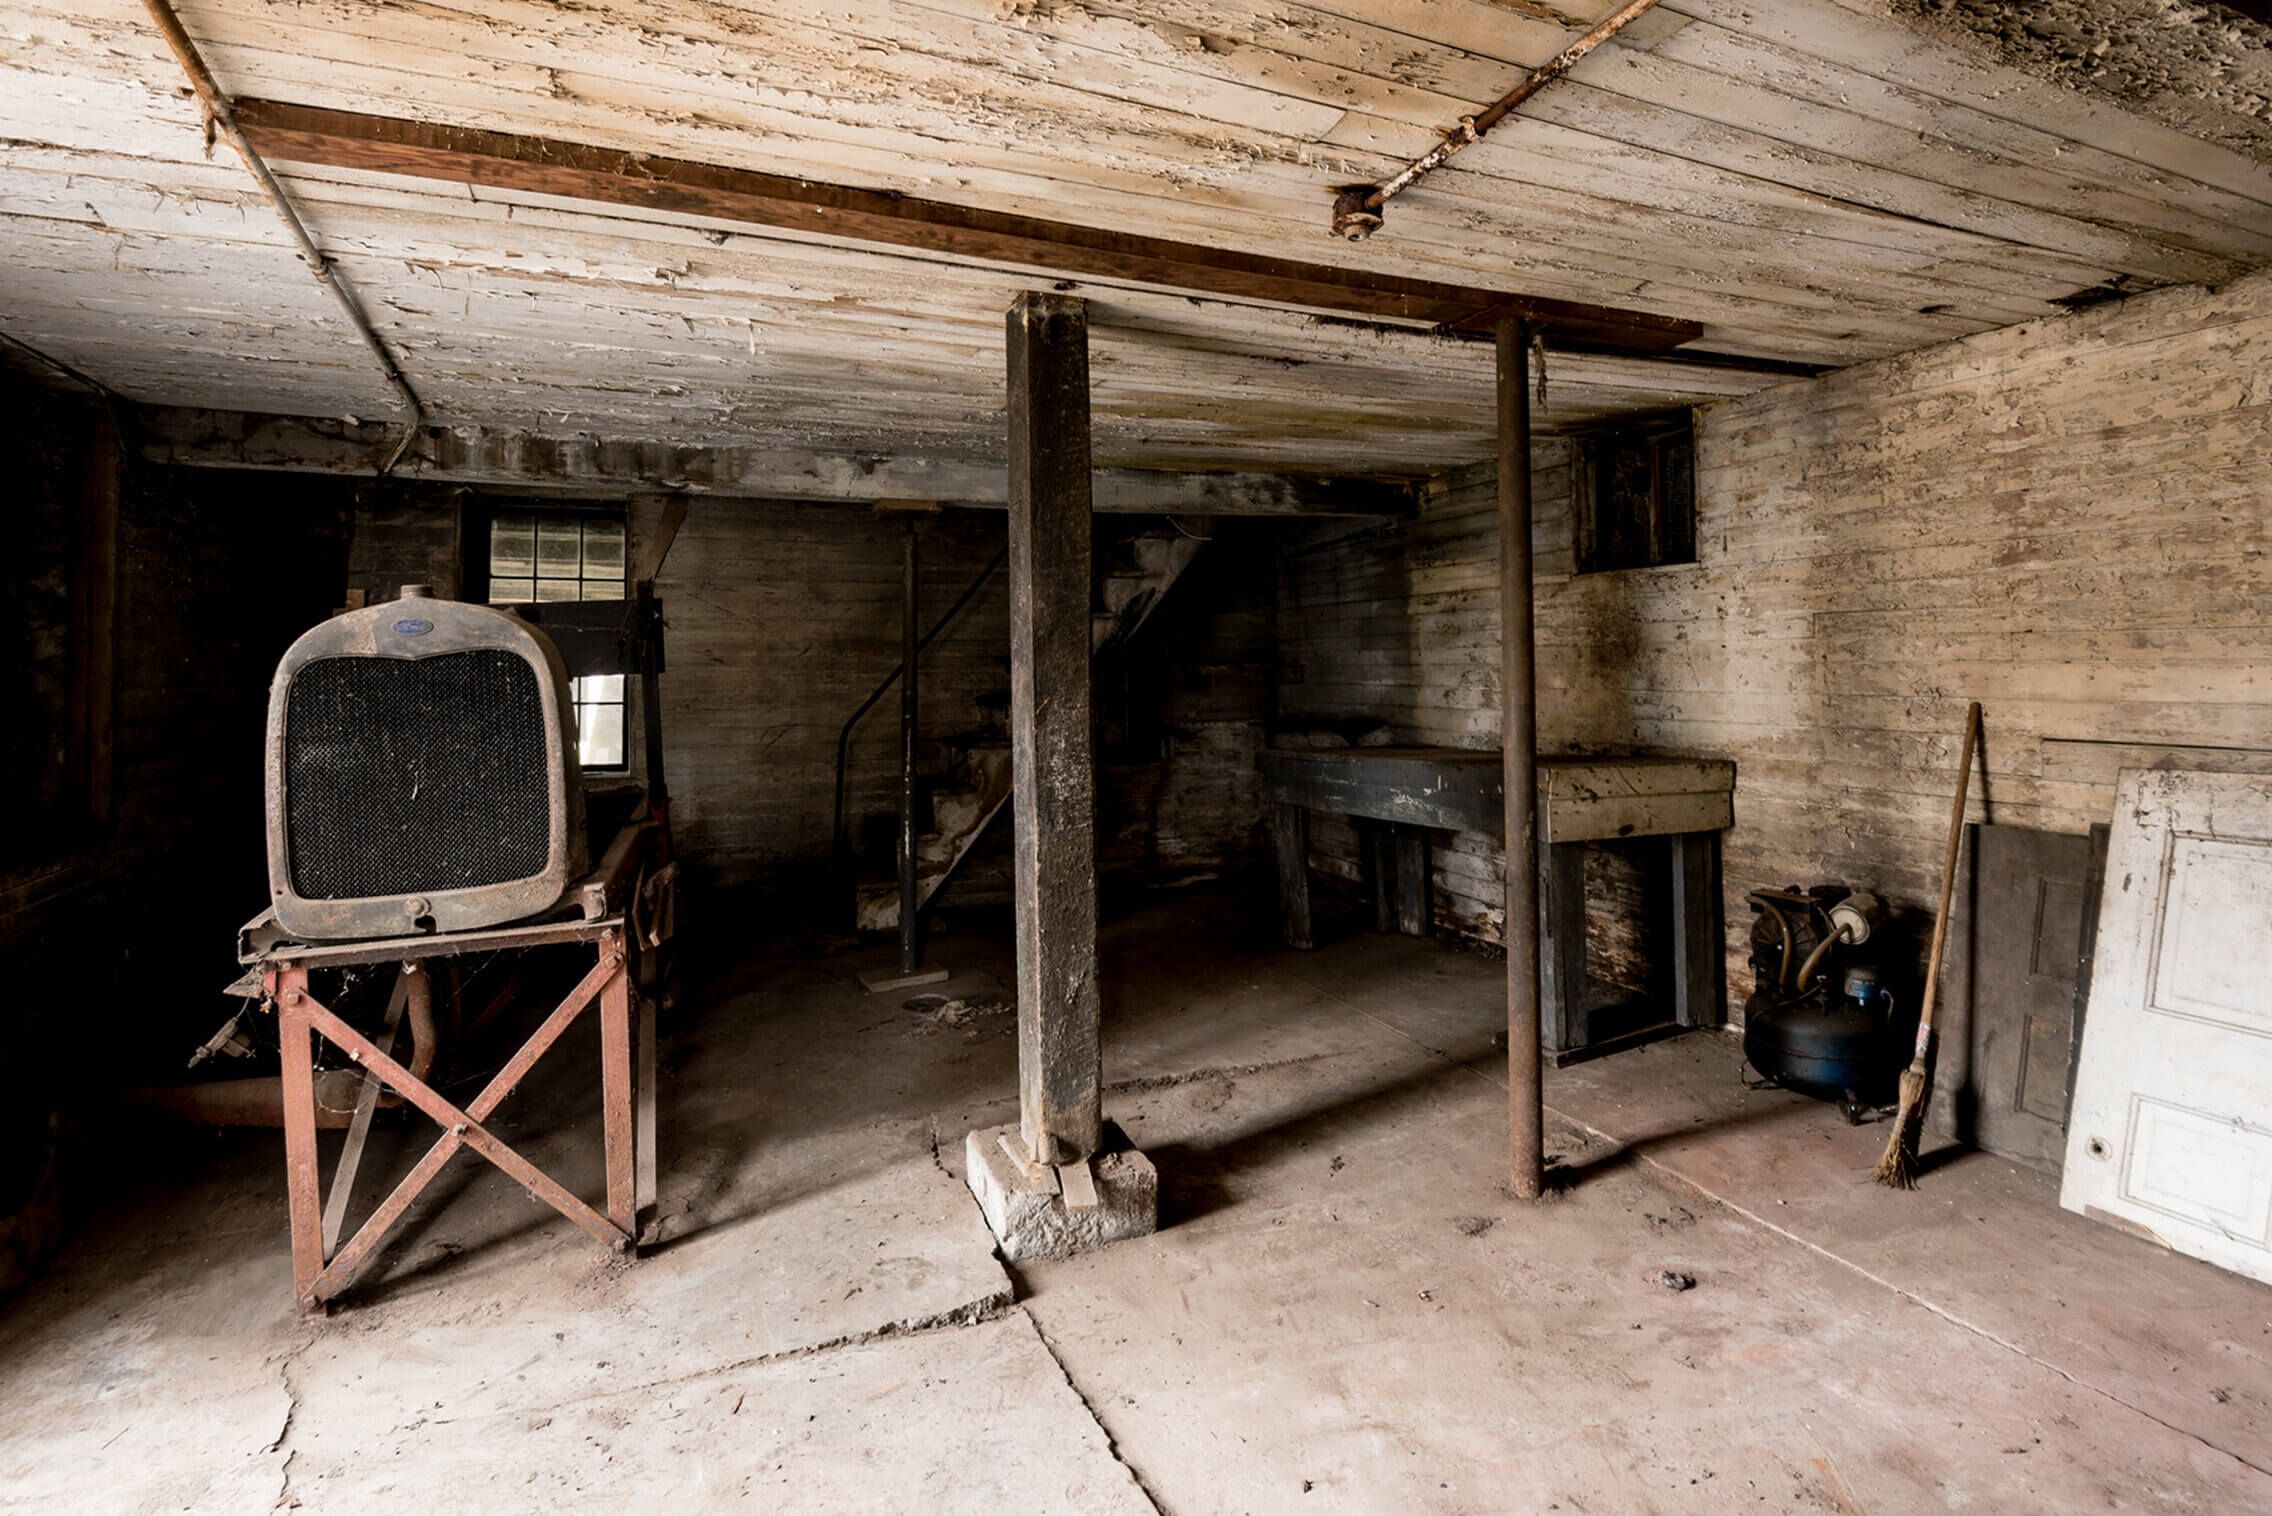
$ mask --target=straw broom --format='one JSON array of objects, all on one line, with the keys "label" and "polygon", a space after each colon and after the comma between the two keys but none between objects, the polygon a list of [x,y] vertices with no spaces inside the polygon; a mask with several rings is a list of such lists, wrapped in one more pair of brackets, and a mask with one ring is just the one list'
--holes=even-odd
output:
[{"label": "straw broom", "polygon": [[1918,1146],[1929,1092],[1933,1057],[1933,1022],[1938,980],[1955,871],[1961,846],[1970,772],[1981,729],[1981,706],[1972,701],[1968,711],[1961,764],[1949,828],[1946,853],[1913,1060],[1899,1079],[1899,1110],[1886,1147],[1874,1171],[1874,1179],[1887,1186],[1904,1189],[1916,1188]]}]

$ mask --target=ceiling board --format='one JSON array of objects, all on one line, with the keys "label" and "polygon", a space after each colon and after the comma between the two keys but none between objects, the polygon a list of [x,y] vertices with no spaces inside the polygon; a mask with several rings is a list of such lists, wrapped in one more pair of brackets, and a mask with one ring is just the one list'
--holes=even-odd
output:
[{"label": "ceiling board", "polygon": [[[564,9],[535,0],[179,0],[183,18],[231,92],[690,159],[1379,274],[1633,308],[1703,324],[1701,345],[1737,355],[1842,365],[2045,315],[2081,288],[2221,280],[2272,260],[2272,166],[1909,30],[1874,0],[1670,0],[1446,169],[1393,203],[1384,232],[1358,246],[1326,234],[1330,186],[1385,175],[1571,39],[1569,28],[1474,0],[1321,0],[1244,8],[1183,0],[1082,0],[1019,12],[986,0],[641,0]],[[286,181],[442,421],[717,444],[752,438],[999,454],[1002,309],[1036,275],[683,215],[309,168]],[[226,150],[209,162],[177,67],[134,0],[90,0],[67,13],[1,0],[0,327],[142,400],[383,418],[389,394]],[[1099,445],[1125,465],[1435,472],[1490,455],[1489,352],[1471,345],[1082,278],[1095,321]],[[1759,388],[1763,378],[1564,355],[1550,365],[1549,427]]]}]

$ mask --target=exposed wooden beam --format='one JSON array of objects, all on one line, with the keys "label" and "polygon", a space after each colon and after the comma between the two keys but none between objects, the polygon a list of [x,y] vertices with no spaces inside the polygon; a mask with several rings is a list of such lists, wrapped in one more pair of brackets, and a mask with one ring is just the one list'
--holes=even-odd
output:
[{"label": "exposed wooden beam", "polygon": [[[391,470],[391,477],[504,488],[539,488],[566,494],[612,495],[664,491],[721,496],[871,503],[888,498],[1000,509],[1008,500],[1008,473],[1001,463],[951,456],[840,454],[790,448],[681,446],[580,437],[555,438],[506,428],[447,426],[420,430]],[[399,425],[154,406],[139,413],[143,458],[168,465],[375,476],[403,440]],[[1411,479],[1105,468],[1094,473],[1094,510],[1118,514],[1411,517],[1425,486]]]},{"label": "exposed wooden beam", "polygon": [[1061,275],[1087,276],[1298,308],[1418,322],[1466,332],[1481,315],[1521,317],[1552,342],[1568,340],[1635,355],[1666,352],[1700,336],[1701,324],[1643,312],[1453,285],[1235,251],[806,179],[544,138],[261,100],[238,101],[236,120],[258,151],[278,161],[399,175],[691,215],[840,238]]}]

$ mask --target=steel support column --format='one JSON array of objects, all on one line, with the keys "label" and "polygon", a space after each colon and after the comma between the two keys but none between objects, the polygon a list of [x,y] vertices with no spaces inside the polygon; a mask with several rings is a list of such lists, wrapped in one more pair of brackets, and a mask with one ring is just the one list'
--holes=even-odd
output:
[{"label": "steel support column", "polygon": [[1541,1075],[1540,940],[1536,806],[1536,697],[1532,570],[1529,387],[1528,359],[1531,335],[1526,321],[1510,318],[1495,324],[1502,641],[1502,728],[1510,1123],[1510,1183],[1518,1198],[1537,1198],[1543,1190],[1543,1116]]},{"label": "steel support column", "polygon": [[900,973],[913,974],[920,968],[922,956],[919,930],[917,802],[919,606],[919,553],[917,524],[911,516],[904,525],[901,690],[901,800],[899,851],[899,909]]}]

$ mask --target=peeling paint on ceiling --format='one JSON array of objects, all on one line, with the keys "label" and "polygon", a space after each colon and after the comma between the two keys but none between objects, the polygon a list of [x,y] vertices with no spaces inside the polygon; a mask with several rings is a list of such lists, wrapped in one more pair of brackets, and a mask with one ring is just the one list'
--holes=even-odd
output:
[{"label": "peeling paint on ceiling", "polygon": [[2178,0],[1893,0],[1893,10],[1940,40],[1990,54],[1996,61],[2081,91],[2098,92],[2160,122],[2272,161],[2272,27],[2225,5]]}]

